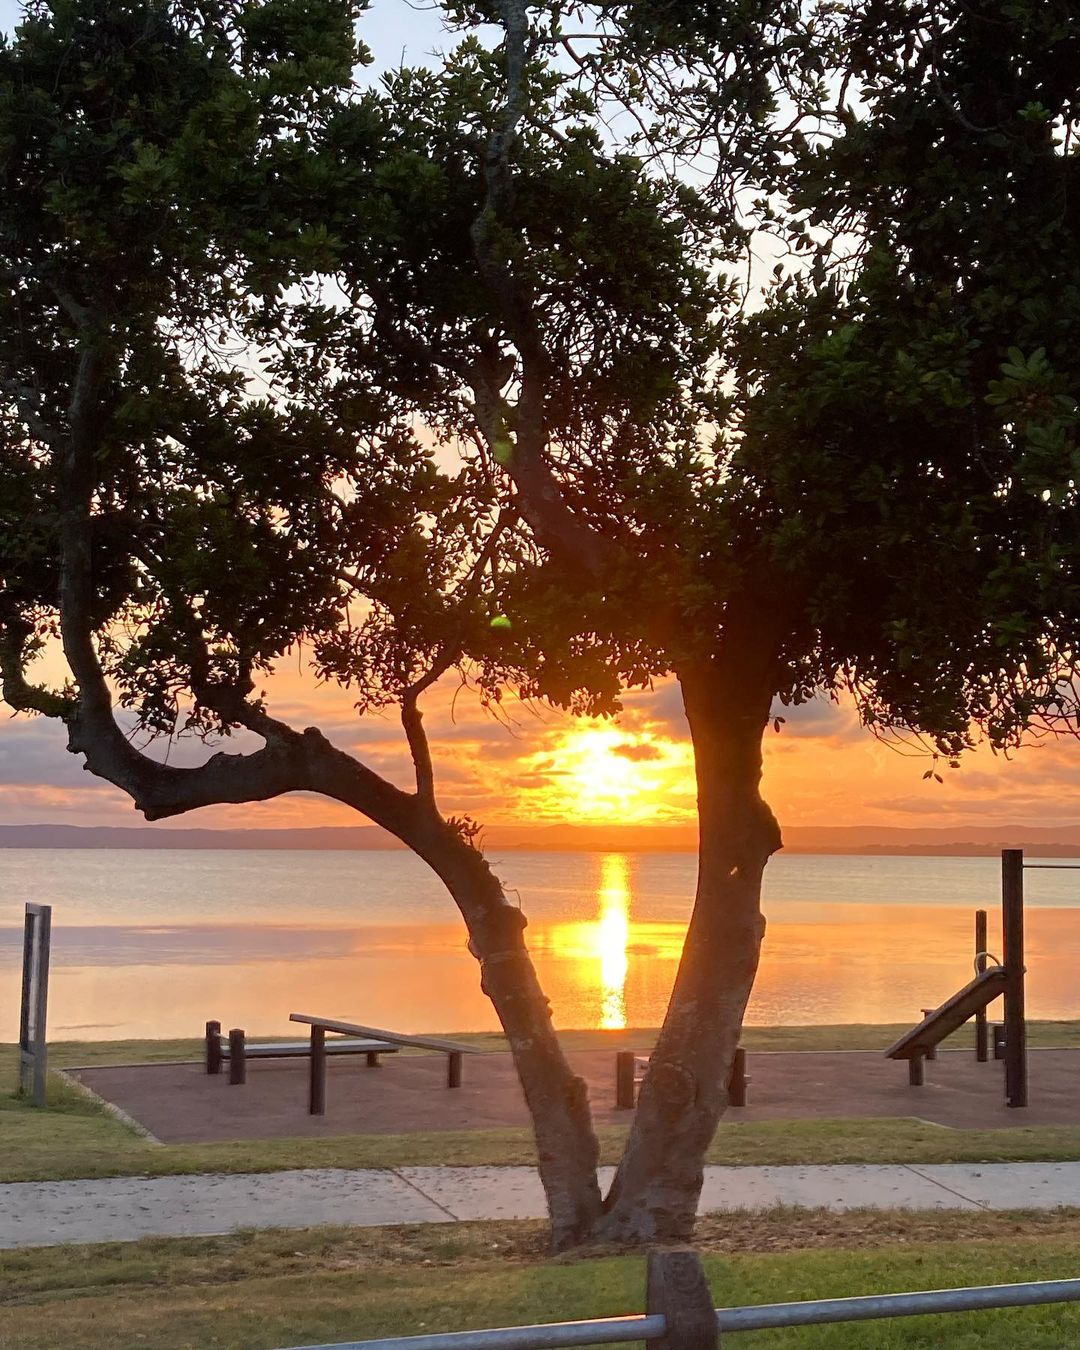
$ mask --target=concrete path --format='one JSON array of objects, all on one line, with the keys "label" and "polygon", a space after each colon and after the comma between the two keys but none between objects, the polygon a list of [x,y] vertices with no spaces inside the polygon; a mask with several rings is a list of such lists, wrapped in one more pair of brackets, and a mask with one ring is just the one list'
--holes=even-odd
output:
[{"label": "concrete path", "polygon": [[[0,1248],[131,1240],[148,1236],[189,1236],[218,1234],[246,1228],[295,1228],[326,1224],[366,1226],[470,1220],[543,1218],[546,1210],[536,1171],[526,1167],[407,1167],[394,1170],[313,1169],[251,1174],[12,1183],[0,1185]],[[838,1211],[860,1208],[996,1210],[1080,1206],[1080,1162],[994,1164],[707,1167],[701,1202],[701,1212],[767,1209],[777,1206],[822,1207]],[[606,1184],[612,1169],[601,1169]]]}]

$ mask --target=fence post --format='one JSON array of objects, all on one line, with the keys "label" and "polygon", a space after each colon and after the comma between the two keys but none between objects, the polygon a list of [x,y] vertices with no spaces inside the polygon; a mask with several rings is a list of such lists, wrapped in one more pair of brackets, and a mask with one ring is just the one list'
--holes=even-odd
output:
[{"label": "fence post", "polygon": [[720,1343],[717,1319],[706,1277],[697,1252],[686,1248],[651,1250],[647,1257],[646,1314],[663,1314],[666,1322],[664,1336],[647,1341],[647,1350],[716,1350]]}]

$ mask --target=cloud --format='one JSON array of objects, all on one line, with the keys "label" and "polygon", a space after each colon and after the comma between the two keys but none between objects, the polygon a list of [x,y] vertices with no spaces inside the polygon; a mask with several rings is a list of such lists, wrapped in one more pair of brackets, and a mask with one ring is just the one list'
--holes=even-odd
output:
[{"label": "cloud", "polygon": [[651,760],[658,760],[662,758],[662,752],[656,745],[649,743],[624,742],[612,747],[611,753],[631,761],[636,762]]}]

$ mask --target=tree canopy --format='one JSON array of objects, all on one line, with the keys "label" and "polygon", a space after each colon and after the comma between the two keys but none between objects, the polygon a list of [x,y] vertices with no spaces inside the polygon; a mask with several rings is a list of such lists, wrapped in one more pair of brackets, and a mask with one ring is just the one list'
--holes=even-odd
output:
[{"label": "tree canopy", "polygon": [[[686,6],[679,0],[611,7],[447,4],[458,36],[445,59],[362,86],[364,7],[347,4],[70,0],[32,5],[0,57],[0,661],[8,704],[61,720],[90,770],[122,787],[149,818],[304,789],[342,800],[397,834],[438,872],[461,910],[531,1105],[558,1240],[685,1235],[759,954],[761,873],[780,833],[760,794],[761,742],[773,701],[849,689],[872,727],[915,731],[952,758],[981,730],[1003,747],[1043,720],[1074,725],[1078,273],[1073,177],[1075,6],[1051,3]],[[475,824],[441,814],[420,703],[432,684],[455,668],[492,705],[507,687],[580,711],[613,712],[622,689],[670,672],[680,681],[695,748],[702,862],[685,957],[616,1183],[601,1202],[584,1090],[561,1055],[513,908],[475,846]],[[300,651],[314,673],[347,689],[360,712],[397,707],[416,773],[408,792],[321,735],[278,720],[259,687],[285,654]],[[179,769],[132,744],[133,728],[157,737],[254,733],[263,747]],[[56,687],[34,659],[61,649],[69,679]],[[763,251],[777,268],[758,284]]]}]

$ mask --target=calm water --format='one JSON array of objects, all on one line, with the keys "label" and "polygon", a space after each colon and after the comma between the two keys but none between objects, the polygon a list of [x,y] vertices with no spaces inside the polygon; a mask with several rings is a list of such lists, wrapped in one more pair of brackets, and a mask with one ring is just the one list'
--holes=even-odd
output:
[{"label": "calm water", "polygon": [[[424,865],[405,852],[0,851],[0,1041],[15,1039],[23,901],[32,899],[54,905],[54,948],[50,1003],[50,1034],[67,1038],[197,1035],[209,1016],[258,1034],[281,1031],[291,1011],[318,1012],[406,1030],[483,1030],[496,1026],[452,903]],[[748,1020],[759,1025],[908,1020],[971,978],[973,908],[990,910],[990,950],[1000,952],[998,859],[917,858],[781,855],[767,869],[765,906],[770,928]],[[653,1026],[660,1020],[673,979],[693,890],[695,861],[691,855],[509,853],[495,860],[498,873],[529,915],[528,941],[560,1027]],[[1028,1008],[1035,1017],[1080,1017],[1080,871],[1028,873]]]}]

